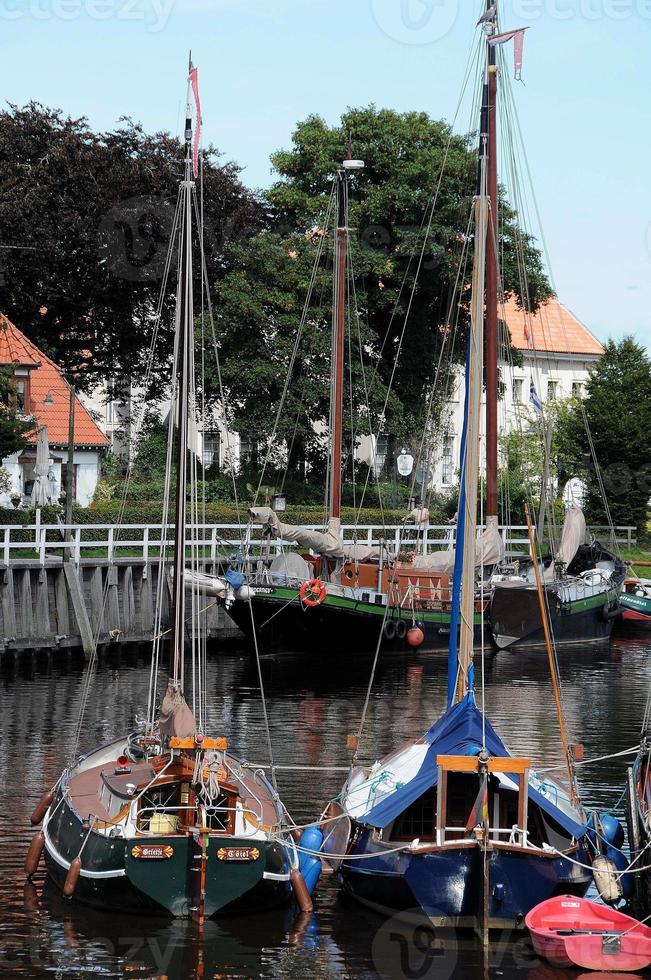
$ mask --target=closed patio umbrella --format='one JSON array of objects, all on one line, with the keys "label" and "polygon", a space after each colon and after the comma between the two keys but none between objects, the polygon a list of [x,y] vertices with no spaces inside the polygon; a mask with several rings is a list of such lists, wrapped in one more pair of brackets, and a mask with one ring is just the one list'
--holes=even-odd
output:
[{"label": "closed patio umbrella", "polygon": [[49,502],[49,486],[48,482],[49,460],[49,444],[46,425],[42,425],[39,429],[36,451],[36,461],[34,469],[34,482],[31,495],[31,504],[36,507],[46,506]]}]

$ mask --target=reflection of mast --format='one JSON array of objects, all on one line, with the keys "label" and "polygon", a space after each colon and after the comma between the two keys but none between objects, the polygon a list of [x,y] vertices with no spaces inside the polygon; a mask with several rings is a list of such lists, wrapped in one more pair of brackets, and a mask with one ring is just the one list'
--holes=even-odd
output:
[{"label": "reflection of mast", "polygon": [[193,330],[192,247],[191,235],[192,191],[194,187],[192,155],[192,127],[190,103],[191,85],[188,81],[188,95],[185,130],[185,169],[181,192],[179,267],[177,291],[177,312],[176,335],[178,339],[176,390],[176,501],[173,567],[174,569],[170,632],[170,679],[176,688],[182,688],[185,622],[185,539],[187,476],[189,385]]},{"label": "reflection of mast", "polygon": [[486,20],[488,34],[487,39],[486,73],[484,81],[481,126],[481,140],[487,143],[487,190],[490,207],[487,233],[485,298],[486,308],[485,343],[486,430],[486,517],[496,517],[498,512],[497,472],[498,468],[498,436],[497,413],[498,387],[498,336],[497,323],[498,303],[497,256],[496,249],[498,234],[496,107],[497,83],[496,47],[488,42],[488,37],[495,32],[497,23],[496,0],[486,0],[488,16]]},{"label": "reflection of mast", "polygon": [[348,171],[362,169],[364,165],[362,161],[352,159],[352,154],[349,148],[348,156],[336,176],[337,202],[337,226],[335,232],[334,267],[334,287],[332,347],[330,429],[331,436],[330,483],[330,516],[334,519],[340,520],[341,510],[343,415],[344,360],[348,232]]}]

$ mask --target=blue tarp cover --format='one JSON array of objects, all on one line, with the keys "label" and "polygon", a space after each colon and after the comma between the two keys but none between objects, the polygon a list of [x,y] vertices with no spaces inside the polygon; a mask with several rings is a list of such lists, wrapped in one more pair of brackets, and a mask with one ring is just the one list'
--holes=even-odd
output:
[{"label": "blue tarp cover", "polygon": [[[437,755],[477,755],[482,749],[482,716],[471,693],[462,700],[449,708],[424,736],[424,742],[430,746],[424,758],[421,768],[414,778],[397,789],[371,809],[361,822],[379,828],[385,827],[426,791],[437,783],[438,778]],[[579,838],[585,834],[586,827],[566,814],[533,787],[529,786],[529,799],[536,804],[574,837]],[[487,719],[485,723],[485,734],[486,748],[490,756],[506,757],[511,756]]]}]

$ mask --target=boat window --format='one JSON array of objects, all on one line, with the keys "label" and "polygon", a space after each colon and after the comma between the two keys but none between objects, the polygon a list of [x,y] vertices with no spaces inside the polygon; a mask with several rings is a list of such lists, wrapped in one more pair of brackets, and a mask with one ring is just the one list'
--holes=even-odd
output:
[{"label": "boat window", "polygon": [[416,838],[423,840],[434,840],[435,830],[436,804],[436,788],[430,788],[409,806],[395,821],[392,837],[398,840],[412,840]]},{"label": "boat window", "polygon": [[234,820],[234,810],[236,798],[230,794],[225,793],[221,793],[213,805],[207,806],[205,812],[206,824],[212,830],[227,832],[233,832]]}]

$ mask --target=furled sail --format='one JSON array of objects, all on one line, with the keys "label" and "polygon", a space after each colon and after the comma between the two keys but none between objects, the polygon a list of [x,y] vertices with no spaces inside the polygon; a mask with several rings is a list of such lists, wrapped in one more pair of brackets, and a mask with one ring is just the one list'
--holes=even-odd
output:
[{"label": "furled sail", "polygon": [[[566,511],[560,542],[555,558],[556,563],[562,562],[566,567],[572,562],[580,546],[584,543],[586,535],[586,523],[584,513],[579,506],[572,504]],[[555,572],[553,565],[544,572],[546,581],[553,580]]]},{"label": "furled sail", "polygon": [[298,544],[302,547],[310,549],[323,556],[330,558],[362,561],[377,557],[378,550],[371,547],[343,542],[341,535],[341,524],[339,519],[329,519],[327,531],[321,532],[301,526],[290,525],[280,521],[276,513],[270,507],[250,508],[249,514],[253,522],[261,525],[275,538]]},{"label": "furled sail", "polygon": [[[476,541],[475,552],[475,566],[495,565],[504,557],[504,543],[500,534],[496,517],[488,517],[485,529]],[[453,573],[455,561],[455,549],[450,549],[446,551],[439,551],[426,555],[416,556],[413,562],[414,567],[448,574]]]},{"label": "furled sail", "polygon": [[161,737],[165,739],[174,736],[182,738],[193,737],[196,733],[196,722],[192,712],[179,688],[171,682],[168,687],[161,706],[159,718],[159,728]]}]

